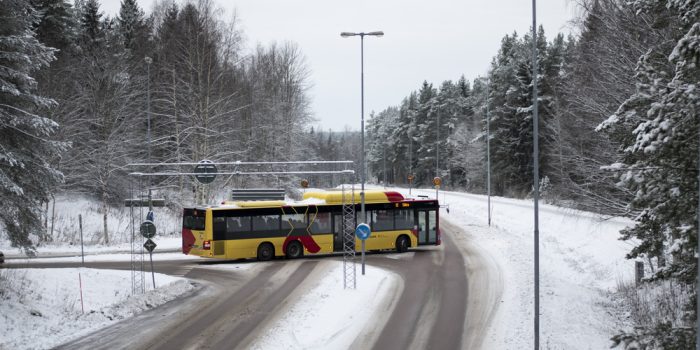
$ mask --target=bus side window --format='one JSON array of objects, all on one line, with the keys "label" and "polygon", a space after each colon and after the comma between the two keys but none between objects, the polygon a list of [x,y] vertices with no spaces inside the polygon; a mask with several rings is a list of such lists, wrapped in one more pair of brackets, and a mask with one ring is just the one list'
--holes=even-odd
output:
[{"label": "bus side window", "polygon": [[386,231],[394,229],[394,225],[393,210],[374,210],[370,212],[371,214],[371,225],[372,231]]},{"label": "bus side window", "polygon": [[410,230],[414,229],[414,210],[410,209],[401,209],[395,211],[395,230]]},{"label": "bus side window", "polygon": [[213,239],[216,240],[221,240],[225,239],[225,235],[227,230],[225,218],[223,217],[214,217],[213,220]]},{"label": "bus side window", "polygon": [[309,219],[313,221],[311,225],[311,233],[331,233],[331,226],[330,213],[319,213],[315,215],[309,215]]},{"label": "bus side window", "polygon": [[227,232],[230,233],[245,232],[249,232],[251,227],[250,222],[250,217],[227,217]]}]

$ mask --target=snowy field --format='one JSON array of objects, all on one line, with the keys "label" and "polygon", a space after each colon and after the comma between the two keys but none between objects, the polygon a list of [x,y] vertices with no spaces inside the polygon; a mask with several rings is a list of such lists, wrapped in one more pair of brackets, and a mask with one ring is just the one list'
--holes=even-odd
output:
[{"label": "snowy field", "polygon": [[[634,280],[634,262],[624,258],[631,247],[630,243],[618,240],[620,230],[634,223],[627,219],[603,217],[595,214],[540,204],[540,343],[544,349],[607,349],[612,344],[608,339],[622,327],[614,317],[617,313],[609,296],[620,280]],[[516,349],[531,348],[533,343],[534,294],[533,217],[532,201],[492,197],[492,226],[488,226],[486,196],[440,191],[440,205],[449,205],[450,213],[441,209],[441,219],[449,221],[464,229],[465,237],[457,237],[458,245],[468,240],[488,252],[500,265],[504,283],[502,301],[484,347],[486,349]],[[413,194],[426,195],[434,198],[435,190],[412,190]],[[402,193],[407,194],[407,190],[399,189]]]}]

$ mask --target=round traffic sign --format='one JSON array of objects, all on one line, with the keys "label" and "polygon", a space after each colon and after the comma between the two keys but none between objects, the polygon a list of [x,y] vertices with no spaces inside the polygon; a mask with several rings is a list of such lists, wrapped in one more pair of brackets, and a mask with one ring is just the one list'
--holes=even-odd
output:
[{"label": "round traffic sign", "polygon": [[304,179],[302,180],[301,181],[301,187],[304,188],[308,188],[309,184],[308,180]]},{"label": "round traffic sign", "polygon": [[196,165],[194,169],[195,177],[200,183],[204,184],[208,184],[214,181],[215,178],[218,171],[216,165],[212,161],[208,160],[202,160]]},{"label": "round traffic sign", "polygon": [[357,237],[361,240],[365,240],[371,235],[371,231],[369,225],[365,224],[366,223],[362,223],[357,226],[355,233]]},{"label": "round traffic sign", "polygon": [[156,228],[155,224],[151,221],[149,220],[145,220],[140,226],[140,231],[141,235],[145,238],[149,238],[149,239],[154,237],[156,233]]},{"label": "round traffic sign", "polygon": [[415,178],[416,177],[412,174],[409,174],[407,178],[409,183],[412,183]]},{"label": "round traffic sign", "polygon": [[433,184],[436,186],[440,186],[441,184],[441,178],[439,177],[435,177],[433,180]]}]

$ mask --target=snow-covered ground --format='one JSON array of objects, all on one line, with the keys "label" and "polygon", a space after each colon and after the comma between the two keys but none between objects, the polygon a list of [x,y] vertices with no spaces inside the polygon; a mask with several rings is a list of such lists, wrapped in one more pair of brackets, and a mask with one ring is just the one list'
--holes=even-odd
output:
[{"label": "snow-covered ground", "polygon": [[[110,244],[104,245],[103,222],[103,216],[100,203],[94,199],[78,194],[56,195],[55,206],[53,201],[49,204],[46,223],[47,230],[53,239],[49,242],[41,242],[37,244],[39,254],[51,255],[57,252],[64,252],[68,251],[80,253],[81,246],[79,217],[82,219],[83,245],[92,247],[90,252],[130,251],[131,220],[134,220],[135,235],[138,235],[139,224],[145,219],[147,208],[134,208],[133,218],[129,208],[121,207],[112,207],[108,209],[107,221],[108,233]],[[164,208],[154,208],[158,237],[168,237],[180,240],[181,224],[181,213]],[[4,231],[0,227],[0,250],[6,255],[23,255],[23,251],[11,247]],[[161,242],[157,242],[162,250]],[[36,243],[36,237],[32,237]]]},{"label": "snow-covered ground", "polygon": [[48,349],[119,321],[174,299],[191,290],[193,286],[185,279],[156,274],[156,284],[161,287],[136,296],[131,295],[131,271],[104,270],[83,268],[67,268],[65,269],[10,269],[0,270],[0,278],[5,287],[0,294],[1,301],[0,306],[0,349]]},{"label": "snow-covered ground", "polygon": [[[548,205],[540,205],[539,224],[540,250],[540,343],[544,348],[559,349],[605,349],[611,345],[609,338],[622,327],[614,316],[609,296],[619,281],[633,279],[635,264],[624,257],[631,248],[630,242],[619,241],[619,231],[634,222],[626,219],[605,217],[590,213]],[[532,201],[492,197],[492,211],[491,228],[488,224],[486,196],[440,191],[439,204],[449,206],[450,212],[441,209],[441,219],[450,221],[464,229],[466,237],[457,237],[457,243],[471,240],[470,244],[480,246],[498,262],[503,273],[504,287],[502,301],[484,347],[488,349],[519,349],[532,347],[534,332],[533,320],[534,316],[534,218]],[[435,190],[412,190],[413,194],[426,195],[434,198]],[[398,189],[404,193],[409,191]]]},{"label": "snow-covered ground", "polygon": [[312,284],[297,291],[299,295],[288,298],[297,301],[286,308],[265,330],[265,334],[256,340],[249,348],[254,349],[349,349],[355,342],[355,348],[369,348],[381,329],[387,313],[379,313],[379,309],[385,309],[395,301],[390,298],[401,293],[402,284],[399,276],[382,269],[366,266],[366,276],[361,276],[358,271],[357,289],[343,289],[343,266],[341,262],[332,262],[328,268],[321,269],[314,278],[307,279]]},{"label": "snow-covered ground", "polygon": [[[631,243],[619,241],[619,230],[634,223],[624,219],[603,217],[589,213],[545,205],[540,205],[540,229],[541,343],[544,348],[599,349],[610,347],[609,337],[621,327],[614,317],[609,295],[619,281],[633,279],[633,262],[623,258]],[[15,284],[11,292],[0,295],[0,329],[5,330],[0,339],[0,348],[26,349],[51,347],[174,298],[193,287],[183,279],[157,275],[158,289],[141,296],[129,296],[130,272],[83,269],[19,270],[0,270],[0,277]],[[531,201],[492,197],[492,226],[487,225],[486,196],[441,191],[440,202],[451,210],[441,209],[441,217],[464,229],[462,235],[454,238],[457,244],[469,243],[480,247],[498,263],[504,283],[502,299],[484,345],[485,349],[518,349],[531,347],[533,342],[533,218]],[[367,335],[368,329],[358,326],[368,319],[377,322],[377,306],[383,299],[395,294],[401,284],[392,273],[379,269],[368,268],[368,277],[360,279],[357,291],[343,291],[340,271],[323,274],[292,299],[298,302],[289,305],[268,326],[266,334],[253,344],[254,348],[313,348],[314,341],[340,349],[353,345],[357,334]],[[114,254],[115,250],[128,251],[130,246],[125,244],[116,247],[86,246],[86,261],[129,259],[129,254]],[[55,258],[61,261],[79,261],[80,246],[39,247],[39,256],[63,255],[67,252],[75,256]],[[179,238],[156,237],[157,249],[176,250],[180,244]],[[292,330],[313,329],[314,339],[298,339]],[[155,259],[189,258],[178,253],[154,254]],[[85,313],[81,312],[78,273],[82,282]],[[434,196],[434,190],[414,190],[413,194]],[[237,264],[227,264],[225,268],[239,268]],[[240,264],[244,270],[254,264]],[[22,263],[17,258],[8,263]],[[344,304],[335,302],[342,297]]]}]

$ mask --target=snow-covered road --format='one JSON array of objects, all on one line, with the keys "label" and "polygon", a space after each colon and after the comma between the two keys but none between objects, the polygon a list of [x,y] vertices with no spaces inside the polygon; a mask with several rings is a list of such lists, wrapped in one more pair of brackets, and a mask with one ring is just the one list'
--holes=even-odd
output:
[{"label": "snow-covered road", "polygon": [[[619,240],[619,231],[634,222],[626,219],[606,217],[592,213],[540,204],[540,304],[540,342],[552,348],[581,349],[609,349],[611,336],[621,327],[609,295],[621,280],[632,280],[634,271],[634,262],[625,259],[625,255],[631,248],[631,243]],[[519,349],[532,347],[534,337],[533,327],[534,264],[533,201],[492,197],[492,226],[488,226],[487,197],[457,192],[440,191],[440,204],[450,208],[450,212],[441,209],[441,218],[463,228],[465,236],[457,241],[472,240],[481,248],[484,259],[493,259],[499,265],[503,283],[503,294],[484,343],[484,349]],[[413,189],[412,193],[434,197],[436,191]]]},{"label": "snow-covered road", "polygon": [[[377,254],[368,256],[368,263],[383,269],[368,268],[368,278],[358,278],[359,291],[343,291],[336,259],[330,258],[265,263],[205,264],[178,254],[156,254],[156,269],[174,276],[199,279],[206,275],[229,281],[200,295],[211,316],[221,309],[219,326],[231,322],[237,326],[207,339],[214,347],[227,348],[243,345],[260,349],[277,348],[320,348],[367,348],[389,343],[412,349],[456,342],[463,348],[518,349],[531,347],[533,340],[533,253],[532,202],[493,197],[492,226],[487,225],[486,197],[445,191],[440,194],[441,205],[449,205],[450,211],[441,210],[442,228],[449,236],[442,247],[422,248],[406,254]],[[201,336],[191,322],[198,313],[207,315],[191,294],[185,310],[180,302],[166,302],[183,293],[193,293],[192,284],[176,279],[171,284],[158,275],[158,289],[151,299],[132,299],[116,289],[130,287],[128,271],[109,271],[101,269],[128,265],[109,261],[129,259],[127,254],[87,256],[86,264],[100,269],[0,270],[5,279],[9,273],[23,274],[22,283],[31,283],[22,288],[36,291],[6,298],[0,306],[0,328],[5,329],[0,346],[21,349],[49,348],[77,335],[79,341],[67,347],[92,347],[96,339],[122,338],[119,344],[140,347],[168,348],[192,338],[194,347]],[[633,222],[542,204],[540,217],[541,263],[541,341],[551,348],[594,349],[610,347],[609,337],[619,328],[609,295],[619,280],[631,279],[634,263],[623,258],[631,245],[618,240],[618,231]],[[76,310],[76,294],[66,296],[57,291],[78,291],[74,278],[78,272],[84,273],[92,293],[101,292],[104,305],[91,307],[87,317]],[[11,259],[9,265],[31,267],[42,261],[53,266],[76,266],[81,257],[26,260]],[[137,333],[148,322],[160,322],[152,338],[131,338],[120,335]],[[136,313],[140,315],[118,327],[86,337],[96,326],[105,326]],[[461,313],[458,335],[444,335]],[[179,338],[159,339],[156,331],[183,335]],[[453,287],[439,289],[430,286],[445,280]],[[434,190],[413,190],[414,194],[434,196]],[[464,275],[467,282],[456,282],[455,275]],[[163,246],[176,245],[178,240],[163,241]],[[90,280],[92,274],[100,275],[98,284]],[[461,291],[453,286],[464,283],[466,289]],[[216,297],[223,290],[228,291],[225,298]],[[67,312],[41,312],[53,308]],[[229,338],[239,339],[236,344],[228,343]],[[151,308],[165,302],[166,308]],[[213,282],[201,280],[200,287]],[[93,321],[94,315],[100,315],[100,322]]]}]

